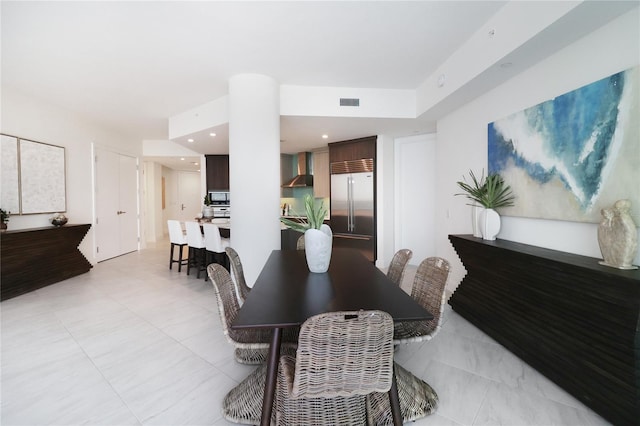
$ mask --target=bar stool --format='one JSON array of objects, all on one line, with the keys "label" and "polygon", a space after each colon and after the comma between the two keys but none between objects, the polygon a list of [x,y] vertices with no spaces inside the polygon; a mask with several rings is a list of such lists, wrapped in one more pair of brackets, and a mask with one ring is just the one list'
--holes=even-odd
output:
[{"label": "bar stool", "polygon": [[[229,270],[229,262],[225,250],[230,244],[229,239],[221,237],[218,226],[212,223],[203,224],[206,253],[206,264],[214,263],[218,263],[225,267],[225,269]],[[208,279],[207,275],[205,275],[205,281],[209,280]]]},{"label": "bar stool", "polygon": [[206,253],[206,249],[204,237],[200,229],[200,225],[196,222],[192,221],[185,222],[185,224],[189,249],[189,256],[187,264],[187,275],[189,275],[191,267],[197,267],[197,278],[200,278],[200,272],[206,269],[205,261]]},{"label": "bar stool", "polygon": [[[178,263],[178,271],[181,272],[181,268],[183,264],[187,264],[188,258],[183,258],[183,247],[188,246],[187,238],[182,229],[180,222],[176,220],[167,220],[171,246],[170,251],[170,257],[169,268],[171,271],[173,263]],[[179,249],[179,253],[178,260],[174,259],[174,250],[177,245]]]}]

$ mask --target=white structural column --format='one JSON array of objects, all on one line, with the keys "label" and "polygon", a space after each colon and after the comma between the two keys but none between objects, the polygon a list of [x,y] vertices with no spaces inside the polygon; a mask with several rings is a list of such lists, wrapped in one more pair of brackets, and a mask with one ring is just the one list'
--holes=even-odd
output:
[{"label": "white structural column", "polygon": [[280,202],[280,125],[279,86],[275,80],[267,76],[255,74],[241,74],[232,77],[229,81],[229,149],[230,189],[232,202],[231,243],[241,257],[248,285],[253,285],[272,250],[280,248],[279,206]]}]

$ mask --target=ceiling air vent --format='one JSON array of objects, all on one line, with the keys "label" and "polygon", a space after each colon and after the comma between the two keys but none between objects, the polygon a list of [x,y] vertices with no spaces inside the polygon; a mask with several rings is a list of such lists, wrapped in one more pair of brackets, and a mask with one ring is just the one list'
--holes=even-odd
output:
[{"label": "ceiling air vent", "polygon": [[359,107],[359,105],[360,99],[356,98],[340,98],[340,106],[354,106]]}]

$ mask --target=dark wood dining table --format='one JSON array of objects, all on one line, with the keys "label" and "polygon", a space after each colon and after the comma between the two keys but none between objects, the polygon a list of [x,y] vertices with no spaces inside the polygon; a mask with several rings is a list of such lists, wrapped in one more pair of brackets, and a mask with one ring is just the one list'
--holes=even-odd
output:
[{"label": "dark wood dining table", "polygon": [[[431,320],[433,316],[398,286],[391,282],[383,272],[356,250],[334,248],[329,269],[326,273],[312,273],[308,270],[304,250],[276,250],[272,252],[231,327],[235,329],[254,328],[268,328],[274,330],[268,356],[265,388],[262,409],[261,425],[269,425],[275,393],[282,332],[283,328],[299,326],[310,317],[321,313],[337,311],[380,310],[389,313],[395,321],[408,321]],[[402,425],[395,375],[389,394],[394,424]]]}]

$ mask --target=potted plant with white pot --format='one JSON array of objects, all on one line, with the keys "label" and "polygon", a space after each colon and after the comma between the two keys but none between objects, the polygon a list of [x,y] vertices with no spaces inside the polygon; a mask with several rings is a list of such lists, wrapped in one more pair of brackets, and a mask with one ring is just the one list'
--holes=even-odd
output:
[{"label": "potted plant with white pot", "polygon": [[291,229],[304,233],[305,245],[305,254],[309,271],[316,273],[322,273],[327,272],[330,262],[332,247],[332,232],[329,226],[323,223],[327,212],[323,202],[316,204],[314,199],[311,195],[307,194],[304,199],[306,219],[302,218],[298,221],[285,218],[280,219],[282,223]]},{"label": "potted plant with white pot", "polygon": [[468,184],[465,180],[457,182],[458,186],[465,192],[454,195],[463,195],[473,202],[472,206],[479,205],[483,208],[476,216],[475,213],[472,220],[477,220],[474,230],[478,229],[480,234],[474,236],[482,236],[483,239],[490,240],[495,240],[496,236],[499,232],[501,226],[500,217],[495,209],[503,207],[513,206],[515,197],[512,192],[510,186],[505,183],[503,177],[496,173],[489,174],[485,179],[483,174],[479,180],[471,170],[470,172],[471,181]]},{"label": "potted plant with white pot", "polygon": [[10,213],[10,212],[0,208],[0,230],[5,231],[7,228],[7,222],[9,221]]},{"label": "potted plant with white pot", "polygon": [[214,210],[212,206],[213,203],[211,199],[209,194],[205,194],[203,202],[204,205],[202,214],[204,218],[213,218],[214,216]]}]

